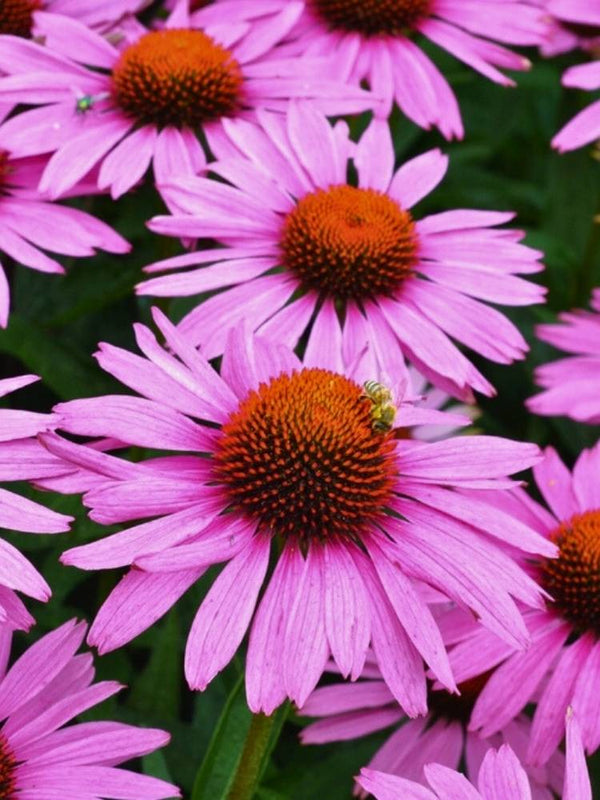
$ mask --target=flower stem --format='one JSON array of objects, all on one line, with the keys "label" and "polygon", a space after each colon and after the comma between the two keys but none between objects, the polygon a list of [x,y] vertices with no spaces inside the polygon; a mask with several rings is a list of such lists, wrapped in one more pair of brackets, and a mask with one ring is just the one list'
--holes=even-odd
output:
[{"label": "flower stem", "polygon": [[593,219],[591,233],[590,234],[582,261],[582,267],[580,271],[579,278],[577,305],[582,305],[587,306],[590,298],[591,291],[595,284],[595,276],[597,275],[598,263],[598,256],[600,249],[600,212]]},{"label": "flower stem", "polygon": [[258,787],[266,762],[276,743],[289,709],[287,704],[269,716],[260,713],[253,716],[242,753],[231,788],[227,796],[227,800],[252,800]]}]

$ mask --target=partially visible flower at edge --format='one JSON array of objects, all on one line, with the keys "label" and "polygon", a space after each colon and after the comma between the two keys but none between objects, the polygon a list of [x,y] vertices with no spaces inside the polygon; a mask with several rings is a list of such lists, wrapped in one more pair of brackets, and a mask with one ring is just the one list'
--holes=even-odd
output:
[{"label": "partially visible flower at edge", "polygon": [[[596,100],[567,123],[552,140],[552,145],[561,152],[569,151],[590,143],[600,138],[600,100]],[[549,5],[549,10],[560,20],[575,24],[593,26],[600,34],[600,4],[573,0],[553,0]],[[590,63],[570,67],[563,75],[562,82],[564,86],[592,91],[600,88],[600,61],[596,60]]]},{"label": "partially visible flower at edge", "polygon": [[[553,559],[527,559],[526,569],[550,597],[544,609],[524,609],[524,617],[533,640],[527,652],[517,653],[480,626],[473,625],[472,632],[453,648],[449,656],[458,683],[490,670],[494,670],[478,697],[471,715],[470,728],[488,736],[502,729],[530,703],[536,702],[526,760],[534,764],[545,764],[561,743],[564,733],[564,714],[570,705],[577,714],[586,751],[592,754],[600,745],[600,698],[596,689],[600,680],[600,586],[598,578],[598,553],[600,549],[600,446],[599,442],[594,448],[582,450],[571,473],[551,447],[545,450],[544,459],[533,468],[536,483],[550,510],[531,499],[525,491],[518,487],[500,497],[491,495],[489,502],[536,530],[559,548],[559,556]],[[477,498],[480,492],[468,491]]]},{"label": "partially visible flower at edge", "polygon": [[527,0],[530,4],[538,6],[548,15],[547,22],[547,31],[540,49],[544,56],[551,57],[579,48],[592,53],[600,47],[600,15],[594,11],[590,2],[580,2],[580,0]]},{"label": "partially visible flower at edge", "polygon": [[71,620],[43,637],[29,648],[7,669],[11,645],[11,632],[9,626],[0,626],[0,762],[3,798],[44,798],[61,796],[62,800],[80,800],[86,798],[164,800],[181,796],[176,786],[159,779],[118,767],[122,762],[151,753],[169,742],[169,734],[161,730],[137,727],[119,722],[99,721],[77,723],[63,728],[66,723],[124,688],[113,680],[94,683],[94,671],[91,653],[75,655],[85,635],[86,624]]},{"label": "partially visible flower at edge", "polygon": [[126,15],[132,14],[150,4],[151,0],[83,0],[24,0],[4,0],[0,9],[0,33],[28,38],[40,35],[36,28],[35,20],[38,11],[77,19],[93,28],[104,31],[108,30]]},{"label": "partially visible flower at edge", "polygon": [[[419,34],[496,83],[509,86],[514,84],[500,69],[522,70],[530,68],[530,61],[498,44],[535,45],[543,42],[546,26],[538,9],[513,0],[474,2],[470,0],[399,0],[366,3],[362,0],[305,0],[303,15],[291,30],[284,51],[297,58],[320,56],[327,57],[327,72],[346,81],[349,86],[360,86],[365,80],[376,96],[384,99],[381,115],[387,118],[395,101],[403,112],[416,124],[427,129],[436,126],[447,139],[464,136],[457,100],[446,79],[413,37]],[[278,0],[278,5],[285,6],[287,0]]]},{"label": "partially visible flower at edge", "polygon": [[[468,728],[472,711],[480,692],[490,677],[490,673],[475,676],[459,685],[460,695],[451,694],[431,681],[428,685],[428,715],[415,720],[407,720],[384,682],[372,654],[360,681],[350,684],[333,684],[318,688],[311,694],[299,714],[320,718],[300,731],[300,738],[305,745],[352,739],[394,726],[393,730],[368,764],[369,768],[426,784],[424,767],[433,761],[455,770],[464,763],[467,777],[472,781],[476,780],[483,758],[489,749],[508,744],[523,763],[529,778],[536,790],[535,800],[554,800],[553,791],[559,794],[564,779],[564,760],[561,752],[556,749],[547,765],[531,766],[525,763],[532,722],[525,714],[521,714],[492,736],[484,738]],[[466,613],[459,609],[437,615],[446,647],[450,650],[474,624]]]},{"label": "partially visible flower at edge", "polygon": [[[46,162],[41,158],[14,158],[2,148],[0,134],[0,251],[6,254],[19,264],[46,273],[62,274],[65,270],[58,262],[45,254],[43,250],[74,257],[93,256],[98,248],[119,255],[130,251],[130,244],[106,224],[84,211],[50,202],[37,191],[37,184]],[[0,262],[0,327],[6,327],[8,322],[10,299],[8,280]],[[76,195],[79,189],[75,185],[69,194]],[[79,190],[85,192],[86,188],[83,183]]]},{"label": "partially visible flower at edge", "polygon": [[[531,800],[532,794],[527,774],[516,755],[507,744],[496,750],[489,750],[483,760],[477,780],[477,789],[461,774],[440,764],[430,764],[425,767],[426,778],[431,790],[405,779],[368,769],[363,769],[357,779],[360,785],[378,800],[456,800],[460,798],[466,800]],[[566,766],[562,800],[592,800],[591,784],[583,751],[580,731],[577,720],[569,710],[566,721],[567,739]]]},{"label": "partially visible flower at edge", "polygon": [[534,413],[550,416],[563,415],[581,422],[600,424],[600,287],[593,291],[591,301],[591,311],[581,310],[559,313],[560,324],[545,324],[537,326],[536,333],[541,340],[574,355],[536,367],[534,375],[536,383],[545,390],[526,401],[527,408]]},{"label": "partially visible flower at edge", "polygon": [[[8,408],[0,408],[0,479],[5,487],[7,482],[47,478],[64,472],[64,464],[42,447],[35,438],[38,433],[51,430],[57,421],[54,415]],[[0,538],[0,628],[28,629],[35,622],[15,592],[16,590],[43,602],[49,599],[51,591],[45,580],[15,546]],[[33,533],[53,534],[68,531],[72,518],[49,509],[40,504],[1,487],[0,492],[0,527],[9,530]],[[3,397],[40,379],[34,375],[23,375],[18,377],[0,380],[0,397]]]}]

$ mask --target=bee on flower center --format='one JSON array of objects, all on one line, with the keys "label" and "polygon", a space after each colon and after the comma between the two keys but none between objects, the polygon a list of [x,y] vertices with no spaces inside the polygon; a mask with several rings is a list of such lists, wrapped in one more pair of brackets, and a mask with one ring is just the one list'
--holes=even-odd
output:
[{"label": "bee on flower center", "polygon": [[386,433],[392,429],[397,410],[393,402],[392,392],[386,386],[376,381],[370,380],[365,382],[363,386],[364,390],[362,397],[369,400],[372,404],[371,414],[372,420],[372,426],[374,430]]}]

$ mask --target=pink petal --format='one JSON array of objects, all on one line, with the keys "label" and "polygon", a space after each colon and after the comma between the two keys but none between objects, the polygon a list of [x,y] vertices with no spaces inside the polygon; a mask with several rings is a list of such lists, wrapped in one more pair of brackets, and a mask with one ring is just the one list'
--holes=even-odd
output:
[{"label": "pink petal", "polygon": [[227,565],[213,584],[196,615],[188,639],[185,656],[185,673],[190,688],[204,690],[217,673],[227,665],[235,653],[248,628],[267,569],[270,549],[269,536],[258,533],[252,542]]},{"label": "pink petal", "polygon": [[563,792],[563,800],[592,800],[592,791],[578,721],[571,708],[566,714],[566,767],[565,782]]},{"label": "pink petal", "polygon": [[296,595],[288,617],[283,648],[283,666],[284,682],[288,695],[298,706],[302,706],[322,675],[329,653],[325,625],[323,555],[319,545],[310,547],[304,563],[303,571],[296,589]]},{"label": "pink petal", "polygon": [[448,168],[448,157],[442,154],[439,149],[434,149],[414,158],[407,162],[397,171],[392,180],[388,191],[391,197],[397,201],[404,209],[409,209],[427,195],[441,182]]},{"label": "pink petal", "polygon": [[422,786],[398,777],[369,769],[363,768],[356,780],[359,785],[378,800],[440,800],[431,791]]},{"label": "pink petal", "polygon": [[296,549],[286,546],[280,556],[272,576],[261,600],[252,625],[246,662],[246,689],[248,704],[253,713],[262,712],[269,715],[286,699],[286,692],[283,679],[283,647],[285,631],[304,567],[303,559]]},{"label": "pink petal", "polygon": [[356,680],[362,671],[370,638],[370,610],[365,588],[353,560],[344,546],[336,546],[332,543],[323,549],[323,567],[325,602],[325,624],[328,642],[332,655],[344,677],[351,676],[352,680]]},{"label": "pink petal", "polygon": [[109,652],[127,643],[165,614],[200,576],[204,570],[190,570],[177,573],[147,573],[132,568],[120,581],[110,594],[98,612],[88,635],[88,645],[97,647],[99,654]]},{"label": "pink petal", "polygon": [[513,800],[532,800],[532,796],[529,782],[526,772],[509,746],[504,745],[497,751],[490,749],[484,759],[479,774],[478,785],[486,800],[505,800],[509,797]]}]

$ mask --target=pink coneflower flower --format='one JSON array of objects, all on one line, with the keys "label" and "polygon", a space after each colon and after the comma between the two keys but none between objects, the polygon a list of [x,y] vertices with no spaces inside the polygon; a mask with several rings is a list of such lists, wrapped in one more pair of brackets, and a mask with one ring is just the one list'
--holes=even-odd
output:
[{"label": "pink coneflower flower", "polygon": [[[575,116],[552,140],[552,145],[561,152],[573,150],[600,138],[600,100],[597,100]],[[596,0],[556,0],[549,4],[549,10],[561,21],[568,25],[574,25],[592,34],[600,35],[600,3]],[[570,67],[563,75],[562,82],[564,86],[592,91],[600,88],[600,63],[596,60],[591,63]]]},{"label": "pink coneflower flower", "polygon": [[[36,189],[42,165],[41,159],[14,159],[4,150],[0,149],[0,250],[20,264],[42,272],[63,274],[64,270],[59,263],[45,254],[43,250],[70,256],[92,256],[98,248],[113,253],[127,253],[131,246],[119,235],[103,222],[82,211],[46,201]],[[8,319],[10,298],[8,281],[0,263],[0,327],[6,327]]]},{"label": "pink coneflower flower", "polygon": [[324,78],[321,63],[280,58],[275,54],[277,41],[288,31],[302,9],[298,2],[287,2],[276,14],[263,11],[260,20],[247,3],[232,0],[215,21],[210,7],[194,15],[194,25],[200,25],[206,12],[208,22],[201,29],[193,26],[183,6],[172,13],[163,29],[141,32],[134,41],[124,40],[116,46],[74,19],[67,26],[54,15],[36,14],[37,29],[44,35],[45,46],[15,37],[0,38],[0,68],[10,76],[0,80],[0,102],[16,101],[38,106],[13,117],[1,129],[2,142],[17,156],[52,153],[39,188],[54,198],[64,193],[96,165],[100,165],[99,185],[117,198],[133,186],[153,163],[158,182],[180,173],[193,173],[204,166],[207,161],[196,134],[200,127],[211,142],[223,138],[221,129],[226,119],[246,115],[259,108],[277,108],[291,97],[309,98],[332,114],[366,110],[373,102],[370,95]]},{"label": "pink coneflower flower", "polygon": [[547,324],[537,326],[536,333],[540,339],[575,355],[540,366],[535,371],[536,383],[546,390],[527,400],[527,407],[534,413],[551,416],[566,415],[580,422],[595,424],[600,423],[600,288],[593,291],[591,302],[592,311],[578,310],[559,314],[559,318],[564,324]]},{"label": "pink coneflower flower", "polygon": [[38,11],[61,15],[78,19],[86,25],[103,30],[112,26],[121,18],[128,14],[132,14],[149,4],[149,0],[3,0],[0,6],[0,33],[28,38],[37,35],[35,20]]},{"label": "pink coneflower flower", "polygon": [[477,699],[471,718],[471,728],[487,736],[500,730],[530,702],[537,702],[527,757],[534,764],[545,764],[562,741],[564,730],[564,713],[571,705],[579,717],[586,750],[591,753],[600,745],[600,700],[596,687],[600,679],[600,643],[598,639],[600,612],[600,587],[598,573],[598,554],[600,546],[600,497],[598,477],[600,470],[600,444],[582,452],[571,475],[554,450],[547,448],[543,462],[534,467],[536,482],[551,511],[538,504],[519,488],[501,497],[499,508],[532,527],[559,547],[558,559],[542,559],[530,565],[530,572],[551,597],[544,610],[525,610],[525,617],[532,636],[532,644],[526,653],[516,653],[479,626],[452,650],[450,658],[457,680],[462,681],[491,669],[495,670]]},{"label": "pink coneflower flower", "polygon": [[577,48],[592,51],[600,45],[600,5],[597,0],[528,0],[530,4],[538,6],[546,12],[547,30],[544,41],[540,48],[542,53],[549,57],[569,51]]},{"label": "pink coneflower flower", "polygon": [[[211,237],[223,245],[154,263],[147,270],[175,270],[200,263],[201,268],[152,279],[140,285],[139,293],[166,296],[193,295],[217,289],[225,290],[205,301],[183,319],[179,329],[210,358],[221,353],[230,326],[243,317],[262,334],[294,348],[312,323],[304,360],[310,361],[326,339],[336,342],[349,364],[369,342],[383,375],[397,376],[399,348],[432,383],[456,396],[469,400],[472,388],[489,395],[495,390],[450,340],[450,336],[493,361],[505,363],[522,358],[528,347],[520,333],[503,315],[478,300],[522,306],[542,301],[545,290],[514,275],[541,270],[540,252],[519,244],[524,232],[496,227],[514,218],[512,213],[460,209],[417,219],[411,209],[443,179],[449,160],[437,150],[429,151],[394,170],[394,152],[388,124],[375,120],[354,146],[342,124],[332,129],[323,115],[306,104],[292,104],[286,118],[260,113],[261,126],[242,122],[228,125],[229,134],[245,158],[227,158],[209,166],[230,184],[199,177],[181,179],[163,189],[175,216],[155,217],[149,224],[153,231],[180,237]],[[347,183],[346,174],[350,157],[358,171],[358,187]]]},{"label": "pink coneflower flower", "polygon": [[[315,744],[352,739],[394,726],[396,728],[370,761],[368,768],[396,775],[426,785],[425,768],[429,762],[438,762],[451,769],[458,769],[460,764],[465,763],[467,777],[473,781],[477,778],[484,756],[490,748],[508,744],[524,763],[531,729],[531,721],[523,713],[487,740],[467,728],[475,702],[490,674],[477,676],[459,685],[460,696],[428,683],[428,714],[423,718],[407,720],[382,678],[374,660],[367,661],[366,678],[356,683],[337,684],[315,689],[299,713],[322,719],[302,729],[300,736],[303,744]],[[529,778],[536,791],[535,800],[553,800],[553,791],[559,794],[563,782],[564,764],[561,752],[556,750],[547,766],[526,768]],[[442,628],[445,634],[448,628],[442,623]]]},{"label": "pink coneflower flower", "polygon": [[[511,0],[488,0],[482,3],[471,0],[332,0],[305,0],[303,14],[289,36],[290,42],[286,50],[297,57],[318,55],[328,58],[327,74],[336,75],[356,87],[366,80],[374,93],[385,100],[382,113],[387,116],[395,102],[414,123],[424,128],[437,127],[446,138],[462,137],[463,129],[456,98],[443,75],[413,39],[419,33],[493,81],[505,85],[514,85],[498,68],[520,70],[529,69],[529,61],[498,44],[531,45],[540,44],[546,28],[539,10],[524,3]],[[278,0],[277,5],[283,8],[288,0]]]},{"label": "pink coneflower flower", "polygon": [[[64,471],[64,465],[56,458],[50,455],[34,438],[40,432],[51,430],[55,423],[54,416],[4,407],[0,412],[0,479],[4,482],[30,480],[57,475]],[[12,628],[27,629],[33,624],[33,619],[15,593],[16,590],[45,603],[51,595],[50,587],[28,560],[12,544],[0,539],[0,630],[7,625]],[[49,534],[67,531],[72,518],[55,512],[38,503],[2,488],[0,492],[0,527],[6,530]],[[0,380],[0,398],[39,379],[35,375],[24,375],[18,377]]]},{"label": "pink coneflower flower", "polygon": [[[494,437],[466,436],[429,444],[395,437],[394,427],[441,421],[448,415],[404,404],[393,413],[401,398],[379,384],[361,385],[366,376],[359,361],[350,372],[301,364],[289,349],[252,336],[243,325],[233,330],[224,352],[220,377],[164,316],[155,311],[155,319],[169,349],[162,348],[147,327],[136,325],[137,342],[145,357],[102,343],[99,364],[143,397],[113,396],[77,400],[57,406],[62,428],[75,434],[112,437],[126,444],[180,453],[136,464],[50,435],[43,438],[50,451],[105,479],[84,495],[95,520],[108,524],[143,519],[143,524],[63,554],[63,563],[93,570],[133,565],[98,613],[87,640],[103,653],[126,643],[164,614],[211,564],[226,564],[201,605],[188,638],[184,668],[191,687],[202,690],[231,659],[251,626],[246,672],[247,699],[252,710],[270,712],[288,696],[301,705],[314,688],[331,654],[344,676],[360,676],[370,642],[387,684],[410,716],[426,712],[426,684],[422,658],[445,688],[455,689],[441,635],[429,609],[410,581],[421,578],[475,611],[482,622],[518,648],[527,644],[527,636],[512,597],[540,606],[539,589],[494,542],[495,537],[532,552],[555,553],[555,546],[494,508],[492,518],[454,491],[455,486],[480,486],[493,493],[513,484],[506,476],[538,460],[537,447]],[[276,563],[259,603],[271,555]]]},{"label": "pink coneflower flower", "polygon": [[112,799],[161,800],[180,796],[177,787],[159,779],[133,772],[118,765],[131,759],[148,754],[168,743],[169,735],[162,730],[140,728],[118,722],[100,721],[63,726],[75,717],[119,692],[123,687],[112,680],[95,683],[91,654],[75,654],[85,634],[86,625],[72,620],[46,635],[33,645],[7,670],[11,639],[10,629],[6,626],[0,627],[0,644],[2,655],[0,674],[0,788],[3,798],[30,800],[59,797],[65,800]]},{"label": "pink coneflower flower", "polygon": [[[594,141],[600,137],[600,100],[597,100],[575,116],[552,140],[552,145],[561,152],[573,150]],[[588,90],[594,90],[600,88],[600,62],[596,61],[592,63],[571,67],[564,73],[562,81],[563,85]]]},{"label": "pink coneflower flower", "polygon": [[[543,797],[529,781],[527,773],[510,747],[505,744],[497,750],[489,749],[484,758],[477,779],[477,790],[464,776],[441,764],[430,764],[424,768],[430,790],[409,780],[369,769],[363,769],[357,779],[360,785],[378,800],[531,800]],[[581,742],[577,720],[569,715],[567,722],[567,747],[565,776],[562,796],[563,800],[592,800],[591,786]]]}]

